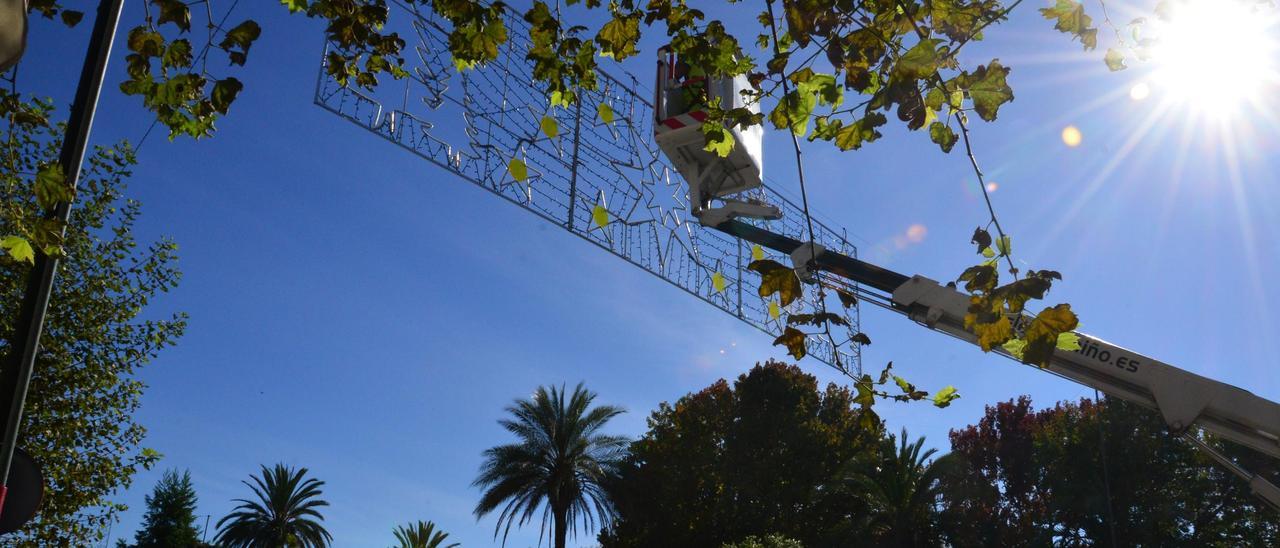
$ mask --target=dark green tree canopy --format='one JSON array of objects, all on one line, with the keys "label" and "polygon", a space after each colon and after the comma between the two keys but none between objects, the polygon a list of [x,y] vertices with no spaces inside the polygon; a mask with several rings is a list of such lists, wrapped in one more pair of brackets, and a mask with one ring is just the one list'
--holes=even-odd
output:
[{"label": "dark green tree canopy", "polygon": [[599,537],[603,546],[711,546],[739,542],[749,536],[781,535],[814,547],[829,544],[841,525],[864,513],[865,505],[858,497],[828,487],[848,461],[874,450],[882,434],[878,421],[871,421],[869,428],[862,425],[864,412],[856,407],[850,390],[831,384],[821,391],[815,378],[792,365],[770,362],[757,366],[731,384],[723,380],[670,404],[662,403],[648,420],[649,432],[632,444],[630,457],[611,488],[618,510],[618,520]]},{"label": "dark green tree canopy", "polygon": [[135,548],[192,548],[206,545],[200,541],[201,534],[196,525],[196,510],[198,498],[192,485],[189,471],[184,470],[180,476],[176,470],[167,470],[154,488],[152,494],[145,497],[147,509],[142,526],[135,535]]}]

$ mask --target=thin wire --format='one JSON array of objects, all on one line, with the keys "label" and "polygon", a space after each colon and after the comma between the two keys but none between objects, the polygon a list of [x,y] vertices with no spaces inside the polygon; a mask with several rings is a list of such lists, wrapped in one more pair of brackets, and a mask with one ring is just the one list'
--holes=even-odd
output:
[{"label": "thin wire", "polygon": [[[991,218],[990,224],[994,225],[1001,240],[1004,241],[1007,237],[998,220],[992,204],[985,180],[984,174],[978,164],[976,157],[972,151],[969,130],[963,110],[957,110],[953,113],[960,128],[966,151],[972,167],[977,177],[978,183]],[[924,40],[928,38],[928,34],[912,16],[910,11],[901,0],[897,0],[897,4],[913,27],[919,39]],[[951,93],[941,75],[935,70],[931,76],[945,95],[950,97]],[[1011,254],[1007,253],[1003,255],[1010,268],[1010,273],[1016,280],[1019,272],[1012,260]]]},{"label": "thin wire", "polygon": [[1095,387],[1095,404],[1098,410],[1098,428],[1100,443],[1100,450],[1103,473],[1103,480],[1107,517],[1107,521],[1110,533],[1110,543],[1112,548],[1116,548],[1116,542],[1115,521],[1112,509],[1112,502],[1111,491],[1109,481],[1109,472],[1107,455],[1105,430],[1103,422],[1105,419],[1103,416],[1102,397]]},{"label": "thin wire", "polygon": [[[783,109],[787,119],[787,129],[792,139],[796,160],[796,165],[802,201],[802,207],[809,234],[810,262],[816,257],[816,239],[812,217],[809,210],[801,150],[789,110]],[[830,329],[830,322],[823,322],[825,335],[832,347],[832,360],[841,372],[850,375],[849,367],[839,360],[839,350]],[[765,0],[770,19],[770,28],[773,38],[773,47],[775,56],[780,55],[777,27],[777,21],[773,7],[773,0]],[[825,291],[820,290],[817,300],[821,311],[824,316],[828,313],[825,303]],[[783,89],[783,101],[791,94],[787,76],[782,76],[781,81]]]},{"label": "thin wire", "polygon": [[[147,139],[159,121],[158,118],[153,118],[148,127],[138,141],[137,145],[134,148],[134,154],[139,154]],[[239,4],[239,0],[234,0],[229,8],[223,15],[216,25],[211,25],[211,29],[215,29],[222,30],[223,25]],[[212,33],[211,31],[210,38],[197,56],[197,60],[202,66],[202,70],[209,51],[213,44]],[[211,9],[211,4],[206,0],[206,8]]]}]

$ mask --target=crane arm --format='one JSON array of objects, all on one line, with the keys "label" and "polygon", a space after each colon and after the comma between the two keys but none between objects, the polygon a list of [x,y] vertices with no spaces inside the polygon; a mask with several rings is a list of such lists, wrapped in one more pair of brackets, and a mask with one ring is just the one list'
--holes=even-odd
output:
[{"label": "crane arm", "polygon": [[[1192,426],[1280,459],[1280,405],[1238,387],[1201,376],[1078,331],[1081,345],[1077,351],[1056,351],[1046,370],[1114,397],[1158,411],[1172,434],[1183,436],[1247,482],[1256,494],[1273,506],[1280,508],[1280,489],[1262,477],[1248,472],[1191,433]],[[951,287],[922,276],[908,276],[804,242],[770,232],[737,219],[715,224],[712,228],[791,256],[802,279],[810,269],[825,271],[880,293],[890,308],[933,330],[942,332],[976,345],[977,337],[964,327],[963,319],[969,306],[969,296]],[[1004,349],[996,349],[996,353],[1016,359]]]}]

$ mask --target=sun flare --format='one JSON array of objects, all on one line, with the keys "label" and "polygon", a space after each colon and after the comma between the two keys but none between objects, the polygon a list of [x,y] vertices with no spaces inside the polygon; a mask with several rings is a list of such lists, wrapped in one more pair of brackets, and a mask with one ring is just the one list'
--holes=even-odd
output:
[{"label": "sun flare", "polygon": [[1191,0],[1170,3],[1168,17],[1152,25],[1154,44],[1150,56],[1158,63],[1152,79],[1174,100],[1207,114],[1232,115],[1251,102],[1256,102],[1264,95],[1274,94],[1278,89],[1275,57],[1277,53],[1275,35],[1280,29],[1276,24],[1275,10],[1246,0]]}]

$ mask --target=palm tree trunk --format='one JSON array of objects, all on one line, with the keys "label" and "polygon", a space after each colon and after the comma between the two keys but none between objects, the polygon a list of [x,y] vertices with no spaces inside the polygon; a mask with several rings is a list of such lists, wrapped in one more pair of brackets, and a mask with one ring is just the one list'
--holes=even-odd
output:
[{"label": "palm tree trunk", "polygon": [[567,508],[562,509],[557,509],[554,511],[555,539],[555,548],[565,548],[566,544],[567,526]]}]

